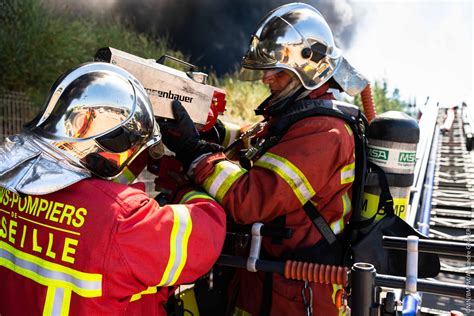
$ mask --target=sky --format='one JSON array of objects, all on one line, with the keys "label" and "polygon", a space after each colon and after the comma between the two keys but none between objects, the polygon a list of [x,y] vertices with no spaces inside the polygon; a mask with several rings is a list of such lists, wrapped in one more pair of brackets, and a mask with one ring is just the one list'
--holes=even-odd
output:
[{"label": "sky", "polygon": [[344,54],[351,64],[372,81],[376,79],[387,79],[390,88],[399,88],[403,99],[409,101],[416,99],[417,105],[423,105],[428,95],[431,102],[439,102],[440,106],[447,107],[465,102],[473,109],[473,32],[474,24],[473,20],[474,0],[454,1],[433,0],[429,1],[394,1],[380,0],[378,1],[352,1],[354,18],[361,17],[357,31],[350,47]]}]

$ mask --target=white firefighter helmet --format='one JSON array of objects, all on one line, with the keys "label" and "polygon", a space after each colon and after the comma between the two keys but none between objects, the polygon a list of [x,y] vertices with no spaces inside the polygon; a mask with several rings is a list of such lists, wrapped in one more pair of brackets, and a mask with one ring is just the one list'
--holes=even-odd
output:
[{"label": "white firefighter helmet", "polygon": [[[336,46],[331,29],[320,12],[311,6],[303,3],[292,3],[278,7],[267,14],[263,19],[252,36],[249,48],[242,61],[241,79],[246,80],[256,80],[262,78],[262,70],[275,69],[280,69],[289,71],[295,75],[306,89],[313,90],[318,88],[334,76],[337,82],[343,90],[353,95],[351,88],[353,77],[364,80],[347,62],[341,55],[341,50]],[[358,90],[362,90],[367,82],[356,82]],[[345,69],[341,70],[341,75],[337,77],[336,74],[341,66]]]},{"label": "white firefighter helmet", "polygon": [[158,125],[155,121],[150,101],[143,87],[133,76],[123,69],[108,63],[95,62],[81,65],[68,71],[59,78],[51,88],[43,109],[37,117],[27,125],[27,131],[38,139],[42,143],[48,146],[75,166],[84,167],[99,177],[106,179],[116,178],[123,170],[142,150],[160,144],[161,137]]}]

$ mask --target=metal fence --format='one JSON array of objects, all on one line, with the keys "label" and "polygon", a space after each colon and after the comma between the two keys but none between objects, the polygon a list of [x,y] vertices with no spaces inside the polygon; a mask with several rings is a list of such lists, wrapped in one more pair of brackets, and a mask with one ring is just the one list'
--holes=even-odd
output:
[{"label": "metal fence", "polygon": [[32,103],[25,94],[17,92],[1,93],[0,96],[0,141],[2,141],[8,136],[14,134],[19,133],[23,125],[34,117],[37,111],[34,107]]}]

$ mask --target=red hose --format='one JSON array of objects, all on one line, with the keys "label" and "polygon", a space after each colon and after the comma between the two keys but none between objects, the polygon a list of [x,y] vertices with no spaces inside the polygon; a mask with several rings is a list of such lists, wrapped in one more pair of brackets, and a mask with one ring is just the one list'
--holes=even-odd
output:
[{"label": "red hose", "polygon": [[300,280],[318,283],[323,284],[337,284],[347,286],[347,279],[348,269],[345,267],[327,265],[323,265],[312,263],[288,260],[285,262],[284,273],[285,278],[290,279]]},{"label": "red hose", "polygon": [[369,123],[375,118],[376,114],[376,112],[371,90],[370,83],[364,88],[364,89],[361,93],[361,97],[362,103],[364,110],[365,115]]}]

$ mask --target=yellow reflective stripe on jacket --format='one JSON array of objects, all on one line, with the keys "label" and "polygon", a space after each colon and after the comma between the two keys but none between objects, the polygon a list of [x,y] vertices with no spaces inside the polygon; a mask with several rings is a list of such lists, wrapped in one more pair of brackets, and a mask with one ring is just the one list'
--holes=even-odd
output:
[{"label": "yellow reflective stripe on jacket", "polygon": [[255,163],[255,166],[259,166],[270,170],[274,172],[280,176],[290,186],[300,202],[303,205],[315,195],[315,192],[311,185],[303,173],[294,165],[286,159],[280,156],[267,152]]},{"label": "yellow reflective stripe on jacket", "polygon": [[240,135],[240,126],[237,125],[232,123],[224,122],[223,122],[225,129],[225,133],[224,140],[222,144],[222,146],[226,147],[228,146],[236,140]]},{"label": "yellow reflective stripe on jacket", "polygon": [[341,184],[344,184],[351,183],[354,181],[355,173],[355,163],[353,163],[343,167],[341,170]]},{"label": "yellow reflective stripe on jacket", "polygon": [[69,315],[70,302],[71,296],[71,290],[62,288],[58,288],[50,286],[48,288],[44,307],[43,312],[43,316],[50,315]]},{"label": "yellow reflective stripe on jacket", "polygon": [[342,196],[343,212],[342,217],[338,220],[332,223],[331,224],[330,226],[332,230],[336,235],[342,232],[345,226],[344,217],[350,212],[351,208],[351,202],[348,194],[347,192]]},{"label": "yellow reflective stripe on jacket", "polygon": [[251,316],[253,315],[248,312],[239,308],[240,307],[234,307],[234,309],[232,313],[232,316]]},{"label": "yellow reflective stripe on jacket", "polygon": [[131,297],[130,302],[132,302],[138,300],[142,297],[142,295],[150,294],[154,294],[157,293],[157,287],[155,286],[151,287],[149,287],[145,290],[139,293],[135,294]]},{"label": "yellow reflective stripe on jacket", "polygon": [[241,168],[237,165],[228,161],[221,161],[215,165],[215,168],[212,174],[204,181],[203,186],[209,194],[215,198],[218,202],[222,202],[225,195],[234,182],[238,180],[241,176],[247,172],[245,169]]},{"label": "yellow reflective stripe on jacket", "polygon": [[179,277],[187,259],[188,245],[189,238],[192,230],[192,220],[189,211],[185,205],[169,205],[172,209],[174,214],[173,221],[173,225],[170,238],[170,252],[168,262],[161,280],[157,286],[165,286],[173,285]]},{"label": "yellow reflective stripe on jacket", "polygon": [[98,297],[102,295],[102,275],[98,274],[86,273],[79,271],[53,263],[27,253],[18,250],[6,243],[0,240],[0,265],[11,270],[16,273],[28,278],[42,285],[60,288],[73,291],[77,294],[84,297]]},{"label": "yellow reflective stripe on jacket", "polygon": [[346,129],[347,130],[349,135],[352,136],[353,134],[353,132],[349,125],[346,123],[344,125]]},{"label": "yellow reflective stripe on jacket", "polygon": [[193,200],[194,199],[206,199],[214,201],[214,199],[210,196],[207,194],[203,192],[193,190],[187,193],[183,196],[179,202],[181,204],[189,202]]}]

